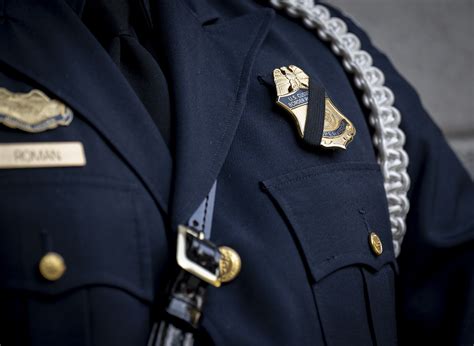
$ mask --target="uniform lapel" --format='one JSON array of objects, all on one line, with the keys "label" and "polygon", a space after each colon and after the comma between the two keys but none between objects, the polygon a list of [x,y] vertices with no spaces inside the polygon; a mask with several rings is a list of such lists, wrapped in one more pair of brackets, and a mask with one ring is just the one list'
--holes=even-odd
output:
[{"label": "uniform lapel", "polygon": [[209,19],[192,12],[182,1],[162,1],[159,6],[159,21],[170,33],[164,43],[166,48],[170,66],[174,97],[176,139],[175,170],[171,207],[171,217],[173,228],[187,220],[207,194],[218,174],[227,154],[245,105],[250,73],[258,50],[265,37],[273,17],[273,11],[264,9],[230,20],[219,19],[214,25],[202,25],[202,18]]},{"label": "uniform lapel", "polygon": [[[158,1],[159,24],[164,26],[165,37],[163,47],[167,52],[170,71],[169,75],[174,106],[175,148],[173,163],[170,153],[152,120],[120,72],[82,23],[72,8],[63,1],[25,1],[7,1],[5,8],[6,19],[0,26],[0,60],[36,82],[85,117],[116,149],[143,181],[164,212],[171,212],[172,227],[186,221],[209,191],[221,168],[229,149],[245,105],[250,72],[258,50],[265,37],[273,17],[273,11],[264,9],[231,20],[218,20],[215,24],[203,26],[202,20],[206,16],[197,16],[181,1]],[[171,195],[171,209],[168,204]]]},{"label": "uniform lapel", "polygon": [[135,94],[110,58],[84,26],[74,11],[64,1],[42,1],[10,1],[5,4],[5,20],[0,26],[0,60],[29,78],[66,103],[81,115],[105,137],[138,175],[141,179],[163,211],[167,212],[172,170],[171,155],[158,130]]}]

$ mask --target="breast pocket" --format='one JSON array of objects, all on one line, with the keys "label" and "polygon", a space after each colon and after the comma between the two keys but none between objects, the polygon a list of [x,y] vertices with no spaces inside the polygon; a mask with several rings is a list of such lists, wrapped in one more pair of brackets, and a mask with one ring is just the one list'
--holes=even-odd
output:
[{"label": "breast pocket", "polygon": [[323,332],[328,345],[369,345],[373,344],[386,345],[396,344],[396,333],[394,279],[397,268],[393,250],[387,204],[381,175],[377,164],[345,163],[306,169],[263,181],[263,186],[287,218],[312,280],[311,284]]},{"label": "breast pocket", "polygon": [[[37,177],[29,181],[6,177],[0,184],[0,297],[0,342],[7,344],[57,345],[122,344],[145,344],[149,321],[149,306],[152,300],[152,290],[150,268],[149,240],[146,228],[141,225],[140,194],[135,185],[96,177],[84,177],[66,178],[58,174],[56,180],[51,176],[41,179]],[[49,256],[49,264],[41,261]]]}]

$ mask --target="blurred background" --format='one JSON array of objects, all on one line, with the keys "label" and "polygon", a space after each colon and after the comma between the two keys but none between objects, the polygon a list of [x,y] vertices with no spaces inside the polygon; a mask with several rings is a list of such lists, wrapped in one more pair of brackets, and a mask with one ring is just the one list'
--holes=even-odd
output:
[{"label": "blurred background", "polygon": [[474,23],[474,0],[326,0],[326,2],[340,9],[355,20],[371,37],[374,44],[388,55],[398,70],[418,91],[425,107],[446,136],[450,144],[474,178]]}]

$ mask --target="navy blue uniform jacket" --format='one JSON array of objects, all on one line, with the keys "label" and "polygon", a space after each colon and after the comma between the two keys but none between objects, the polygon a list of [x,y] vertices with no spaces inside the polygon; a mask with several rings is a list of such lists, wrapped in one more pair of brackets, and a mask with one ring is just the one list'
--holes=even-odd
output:
[{"label": "navy blue uniform jacket", "polygon": [[[70,106],[76,116],[70,125],[35,134],[0,126],[0,143],[78,141],[84,145],[88,165],[83,167],[0,170],[0,341],[1,345],[145,345],[150,331],[153,304],[162,298],[175,258],[176,225],[186,222],[218,178],[212,241],[236,248],[242,259],[241,276],[227,286],[209,290],[201,326],[208,345],[317,345],[472,344],[474,337],[473,183],[421,105],[417,95],[381,52],[375,49],[364,32],[348,19],[349,30],[357,34],[396,96],[395,106],[402,112],[412,185],[408,195],[412,207],[407,219],[407,232],[399,259],[394,258],[385,192],[364,108],[339,60],[312,32],[264,4],[247,1],[159,1],[158,16],[167,33],[162,48],[169,56],[174,145],[171,152],[147,112],[120,71],[79,19],[80,0],[0,0],[0,86],[16,93],[39,89]],[[292,64],[302,68],[308,75],[318,77],[332,99],[357,128],[357,135],[346,151],[310,150],[299,140],[293,122],[275,103],[275,90],[257,77],[269,75],[274,68]],[[63,277],[51,283],[41,278],[37,263],[48,250],[62,254],[68,268]],[[372,253],[367,240],[371,230],[379,234],[385,250],[380,257]]]}]

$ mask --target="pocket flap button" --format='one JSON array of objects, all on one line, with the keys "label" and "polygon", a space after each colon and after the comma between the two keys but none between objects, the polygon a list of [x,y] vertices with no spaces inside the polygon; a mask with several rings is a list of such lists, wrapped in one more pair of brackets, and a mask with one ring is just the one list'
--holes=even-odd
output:
[{"label": "pocket flap button", "polygon": [[222,245],[219,249],[222,256],[219,263],[220,277],[221,282],[229,282],[237,277],[241,269],[241,259],[238,253],[233,249]]},{"label": "pocket flap button", "polygon": [[383,246],[381,241],[379,237],[376,233],[372,232],[371,231],[369,238],[371,248],[374,254],[378,256],[382,254],[383,252]]},{"label": "pocket flap button", "polygon": [[49,252],[44,255],[41,259],[39,263],[39,270],[42,276],[47,280],[51,281],[55,281],[61,278],[64,274],[66,270],[66,266],[63,257],[57,253],[53,252]]}]

